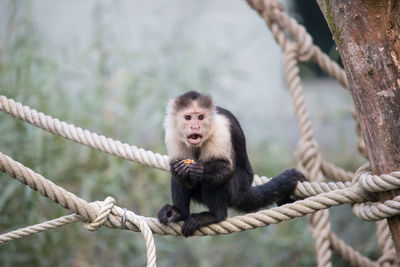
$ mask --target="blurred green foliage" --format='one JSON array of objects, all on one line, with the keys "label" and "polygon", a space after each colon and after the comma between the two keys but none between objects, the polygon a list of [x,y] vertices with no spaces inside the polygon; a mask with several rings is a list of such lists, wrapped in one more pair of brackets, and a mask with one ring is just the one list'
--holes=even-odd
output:
[{"label": "blurred green foliage", "polygon": [[[183,43],[179,45],[172,40],[138,54],[126,48],[113,45],[103,19],[106,9],[100,4],[95,5],[92,14],[92,33],[90,45],[72,63],[67,50],[61,53],[44,41],[32,21],[30,4],[10,0],[7,4],[6,37],[0,43],[0,93],[47,114],[86,129],[135,145],[164,154],[162,123],[165,104],[170,97],[192,88],[206,88],[210,93],[219,91],[217,78],[221,62],[228,60],[225,56],[211,50],[209,58],[200,60],[196,57],[197,47]],[[88,201],[102,200],[110,195],[115,197],[119,206],[125,207],[145,216],[154,216],[161,205],[169,201],[169,177],[167,173],[111,156],[57,137],[1,113],[0,118],[0,150],[61,186]],[[251,231],[225,236],[183,239],[179,237],[156,236],[158,266],[304,266],[315,265],[314,243],[308,230],[307,218],[299,218],[292,221]],[[146,261],[144,242],[139,234],[103,228],[93,233],[86,231],[79,222],[68,226],[4,244],[0,246],[0,266],[144,266]],[[49,220],[68,213],[64,209],[2,173],[0,177],[0,233]],[[361,222],[353,217],[348,207],[332,208],[332,227],[343,238],[367,255],[376,257],[374,224]],[[259,140],[250,142],[250,156],[256,173],[265,174],[277,173],[294,164],[291,148],[283,140]],[[335,266],[348,266],[344,262],[335,258]],[[347,167],[355,167],[359,162],[347,162]],[[157,53],[163,53],[163,58],[156,57]]]}]

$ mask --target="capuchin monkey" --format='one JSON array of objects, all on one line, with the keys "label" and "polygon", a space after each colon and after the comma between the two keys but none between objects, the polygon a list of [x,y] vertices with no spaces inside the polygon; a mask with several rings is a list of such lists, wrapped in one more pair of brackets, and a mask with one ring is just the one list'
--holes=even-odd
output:
[{"label": "capuchin monkey", "polygon": [[[244,212],[253,212],[274,202],[280,205],[294,201],[292,194],[298,181],[305,181],[304,175],[295,169],[286,170],[263,185],[252,187],[254,174],[247,155],[245,137],[239,122],[232,113],[225,109],[215,106],[211,97],[194,91],[190,91],[170,101],[168,105],[164,126],[166,131],[165,140],[170,161],[171,187],[173,205],[165,204],[157,214],[159,222],[165,224],[176,221],[184,221],[182,228],[182,235],[186,237],[190,236],[200,227],[224,220],[227,216],[227,208],[231,207]],[[208,207],[209,211],[190,214],[190,203],[192,199],[203,204]]]}]

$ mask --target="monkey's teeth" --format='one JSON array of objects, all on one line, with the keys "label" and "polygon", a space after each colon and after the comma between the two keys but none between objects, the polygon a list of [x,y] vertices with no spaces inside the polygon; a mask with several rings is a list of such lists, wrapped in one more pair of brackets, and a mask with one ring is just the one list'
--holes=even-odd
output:
[{"label": "monkey's teeth", "polygon": [[193,134],[188,137],[190,139],[194,139],[195,140],[202,137],[201,135],[197,134]]}]

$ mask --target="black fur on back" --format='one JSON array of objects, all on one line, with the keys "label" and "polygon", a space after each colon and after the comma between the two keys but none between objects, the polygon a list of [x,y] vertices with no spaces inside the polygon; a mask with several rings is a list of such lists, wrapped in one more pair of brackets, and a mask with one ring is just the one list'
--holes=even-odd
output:
[{"label": "black fur on back", "polygon": [[229,120],[231,129],[230,130],[231,136],[234,152],[234,168],[235,168],[232,179],[229,180],[232,184],[229,188],[232,192],[229,192],[230,198],[232,202],[231,205],[235,205],[238,199],[238,196],[243,192],[249,189],[253,181],[254,174],[250,163],[248,157],[247,153],[245,136],[241,127],[238,121],[234,115],[229,111],[221,107],[216,108],[218,114],[225,116]]}]

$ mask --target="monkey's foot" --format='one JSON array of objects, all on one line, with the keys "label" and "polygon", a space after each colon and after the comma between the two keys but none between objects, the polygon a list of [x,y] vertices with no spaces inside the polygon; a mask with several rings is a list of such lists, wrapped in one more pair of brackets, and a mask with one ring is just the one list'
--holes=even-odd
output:
[{"label": "monkey's foot", "polygon": [[276,179],[278,179],[279,186],[278,195],[275,202],[276,202],[278,206],[280,206],[286,204],[291,203],[297,200],[292,194],[297,185],[298,181],[302,182],[306,180],[305,176],[300,172],[297,170],[293,168],[293,169],[286,170],[282,173],[277,176]]},{"label": "monkey's foot", "polygon": [[185,221],[182,227],[182,234],[185,238],[190,236],[193,235],[194,231],[198,228],[200,227],[200,223],[198,219],[195,216],[191,215],[185,220]]},{"label": "monkey's foot", "polygon": [[180,211],[174,206],[173,206],[166,204],[160,210],[157,215],[159,222],[166,225],[167,224],[170,222],[172,222],[186,219],[187,215],[186,217],[182,215]]}]

